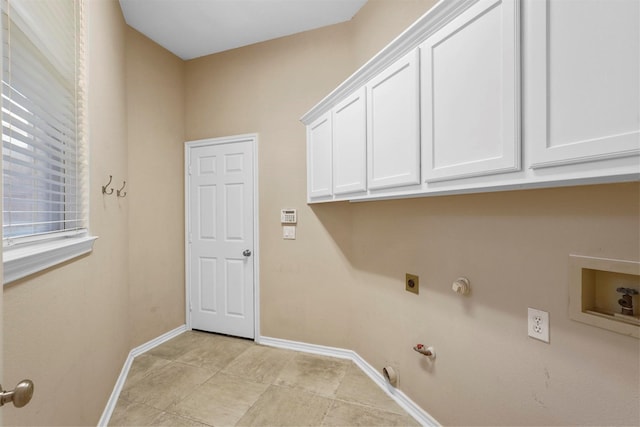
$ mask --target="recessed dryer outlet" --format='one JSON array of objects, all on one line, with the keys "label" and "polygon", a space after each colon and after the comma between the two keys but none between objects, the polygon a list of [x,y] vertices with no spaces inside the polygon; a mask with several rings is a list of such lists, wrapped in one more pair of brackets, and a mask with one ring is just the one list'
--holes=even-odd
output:
[{"label": "recessed dryer outlet", "polygon": [[406,275],[405,282],[405,287],[406,291],[411,292],[417,294],[419,294],[419,276],[407,273]]}]

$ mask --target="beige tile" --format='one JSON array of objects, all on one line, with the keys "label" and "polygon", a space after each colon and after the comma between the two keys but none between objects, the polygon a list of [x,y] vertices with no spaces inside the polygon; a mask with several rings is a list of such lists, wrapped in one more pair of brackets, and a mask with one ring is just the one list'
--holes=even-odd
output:
[{"label": "beige tile", "polygon": [[129,387],[134,384],[155,369],[160,368],[172,362],[169,360],[157,357],[147,354],[143,354],[135,358],[128,373],[124,388],[125,387]]},{"label": "beige tile", "polygon": [[158,409],[163,410],[183,399],[194,391],[195,388],[203,383],[211,377],[211,373],[205,369],[176,362],[173,362],[155,370],[134,384],[129,387],[125,387],[121,393],[121,397],[128,401],[132,402],[143,403]]},{"label": "beige tile", "polygon": [[225,369],[226,373],[242,377],[252,381],[272,384],[278,376],[285,365],[296,353],[292,351],[262,346],[255,346],[249,348],[232,361]]},{"label": "beige tile", "polygon": [[249,341],[218,335],[189,331],[135,359],[109,425],[193,426],[197,427],[233,425],[338,425],[418,425],[407,414],[355,365],[348,361],[255,345]]},{"label": "beige tile", "polygon": [[153,426],[153,421],[161,412],[161,411],[143,404],[129,402],[122,399],[119,399],[109,421],[109,426]]},{"label": "beige tile", "polygon": [[168,411],[182,416],[186,416],[211,425],[221,426],[234,425],[267,389],[267,384],[252,382],[230,375],[219,373],[197,389],[189,396],[169,409]]},{"label": "beige tile", "polygon": [[177,416],[177,415],[165,412],[163,412],[153,420],[153,426],[181,427],[208,427],[209,425],[188,418]]},{"label": "beige tile", "polygon": [[329,397],[334,397],[336,390],[340,384],[346,373],[350,363],[349,361],[328,357],[302,353],[297,353],[285,366],[276,380],[274,384],[300,388],[313,393]]},{"label": "beige tile", "polygon": [[405,414],[405,411],[361,370],[355,364],[351,364],[343,380],[337,390],[336,395],[336,399],[368,405],[383,410],[400,414]]},{"label": "beige tile", "polygon": [[238,426],[319,426],[331,405],[331,399],[291,388],[272,385],[237,423]]},{"label": "beige tile", "polygon": [[239,355],[249,348],[255,346],[252,341],[211,334],[209,337],[205,337],[201,340],[188,351],[177,359],[180,362],[208,369],[214,373],[225,367]]},{"label": "beige tile", "polygon": [[170,340],[148,351],[146,354],[151,355],[169,360],[175,360],[191,349],[203,339],[206,339],[206,333],[194,331],[187,331]]},{"label": "beige tile", "polygon": [[384,411],[370,407],[335,400],[333,404],[321,425],[326,426],[420,426],[410,416]]}]

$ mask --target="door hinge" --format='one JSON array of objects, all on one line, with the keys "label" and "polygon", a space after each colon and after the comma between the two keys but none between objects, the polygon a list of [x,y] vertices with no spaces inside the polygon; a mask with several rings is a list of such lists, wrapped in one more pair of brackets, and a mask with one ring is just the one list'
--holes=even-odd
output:
[{"label": "door hinge", "polygon": [[192,243],[192,233],[190,232],[188,236],[188,243]]},{"label": "door hinge", "polygon": [[192,174],[192,169],[190,164],[188,167],[188,175],[191,176]]},{"label": "door hinge", "polygon": [[190,301],[189,306],[189,311],[192,312],[192,304]]}]

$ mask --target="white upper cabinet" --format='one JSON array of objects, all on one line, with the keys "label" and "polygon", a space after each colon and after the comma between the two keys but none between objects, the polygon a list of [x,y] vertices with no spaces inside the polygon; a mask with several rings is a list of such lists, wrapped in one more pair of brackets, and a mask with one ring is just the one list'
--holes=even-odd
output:
[{"label": "white upper cabinet", "polygon": [[366,182],[366,93],[364,87],[348,97],[333,108],[333,195],[339,195],[350,193],[365,192],[367,187]]},{"label": "white upper cabinet", "polygon": [[519,2],[511,0],[480,0],[431,36],[420,47],[421,59],[423,169],[425,182],[430,182],[520,170],[520,108]]},{"label": "white upper cabinet", "polygon": [[529,22],[528,45],[530,60],[525,71],[529,84],[530,112],[527,117],[532,169],[638,155],[640,148],[640,0],[609,0],[553,1],[531,1],[526,3]]},{"label": "white upper cabinet", "polygon": [[332,194],[332,129],[331,112],[327,112],[307,127],[307,164],[308,168],[307,172],[308,194],[309,199],[320,198],[329,198]]},{"label": "white upper cabinet", "polygon": [[403,186],[420,183],[419,75],[419,51],[415,49],[374,77],[366,86],[367,106],[367,117],[368,185],[369,189],[377,189]]},{"label": "white upper cabinet", "polygon": [[439,0],[432,8],[301,118],[307,127],[308,161],[308,198],[311,203],[339,200],[366,200],[618,182],[640,181],[640,0]]}]

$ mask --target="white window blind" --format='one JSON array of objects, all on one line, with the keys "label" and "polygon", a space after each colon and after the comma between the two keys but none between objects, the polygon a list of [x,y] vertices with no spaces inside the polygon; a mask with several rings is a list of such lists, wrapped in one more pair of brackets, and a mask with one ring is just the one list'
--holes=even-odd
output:
[{"label": "white window blind", "polygon": [[83,73],[83,34],[82,2],[78,0],[2,0],[2,144],[3,196],[3,238],[5,247],[16,243],[83,232],[86,227],[86,212],[84,186],[86,168],[85,127],[86,106]]}]

